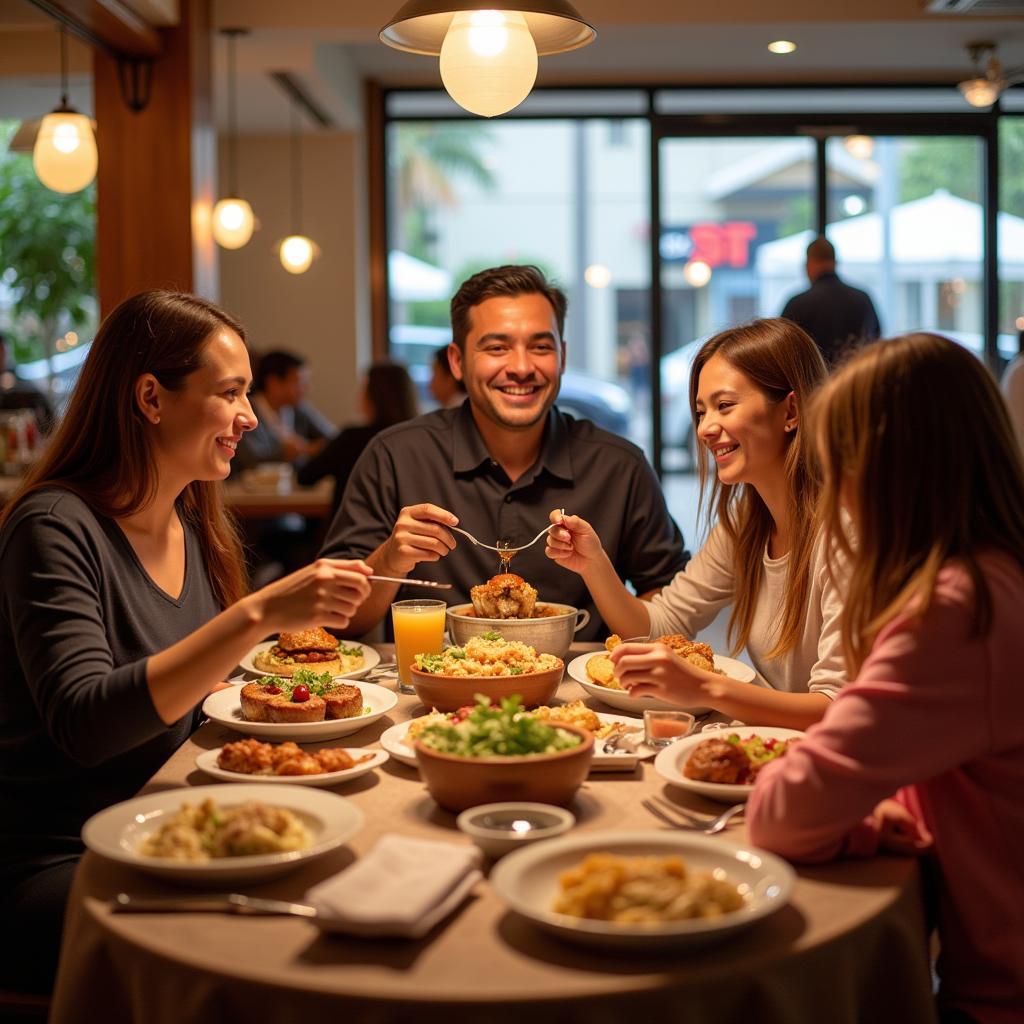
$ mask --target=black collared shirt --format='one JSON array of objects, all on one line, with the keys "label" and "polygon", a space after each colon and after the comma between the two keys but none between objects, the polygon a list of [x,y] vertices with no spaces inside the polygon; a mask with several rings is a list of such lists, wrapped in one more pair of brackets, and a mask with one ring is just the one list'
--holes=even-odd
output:
[{"label": "black collared shirt", "polygon": [[[458,408],[435,411],[384,431],[371,442],[353,470],[339,510],[329,530],[322,554],[331,557],[365,558],[387,540],[403,507],[430,502],[456,514],[462,527],[487,544],[504,538],[514,545],[527,543],[543,528],[553,507],[582,516],[594,526],[620,577],[641,593],[667,585],[689,560],[681,532],[669,514],[656,477],[639,448],[585,420],[577,420],[553,408],[548,415],[541,453],[536,463],[514,483],[486,449],[467,402]],[[546,558],[543,540],[515,557],[510,568],[538,589],[539,599],[589,609],[592,621],[576,635],[579,640],[601,639],[607,634],[581,577]],[[469,589],[499,572],[498,555],[475,546],[456,533],[457,548],[440,561],[419,563],[410,575],[455,584],[443,595],[450,604],[469,602]],[[397,599],[431,596],[424,588],[401,587]]]}]

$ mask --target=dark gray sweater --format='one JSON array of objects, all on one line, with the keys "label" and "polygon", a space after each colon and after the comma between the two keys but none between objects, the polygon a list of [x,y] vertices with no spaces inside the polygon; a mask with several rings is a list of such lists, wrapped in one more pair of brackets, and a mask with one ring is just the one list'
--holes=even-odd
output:
[{"label": "dark gray sweater", "polygon": [[197,723],[197,709],[170,727],[161,722],[145,682],[147,658],[190,634],[221,611],[204,568],[198,537],[186,524],[186,570],[183,591],[176,600],[160,589],[147,574],[120,528],[67,490],[52,488],[28,496],[0,534],[0,843],[6,865],[76,848],[82,823],[94,812],[134,795],[190,733]]}]

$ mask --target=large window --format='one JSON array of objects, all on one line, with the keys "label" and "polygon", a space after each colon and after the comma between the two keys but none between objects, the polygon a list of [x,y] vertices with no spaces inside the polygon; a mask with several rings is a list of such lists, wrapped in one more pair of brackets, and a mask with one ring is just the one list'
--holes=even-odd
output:
[{"label": "large window", "polygon": [[[806,286],[804,259],[807,242],[824,229],[838,249],[840,275],[871,293],[887,335],[921,328],[945,332],[995,365],[1015,351],[1024,315],[1024,117],[969,110],[953,88],[875,88],[538,90],[513,114],[490,122],[467,118],[437,92],[400,90],[386,94],[387,218],[389,340],[393,356],[408,361],[424,388],[432,352],[449,339],[448,301],[462,279],[481,268],[505,262],[536,262],[558,280],[571,296],[567,328],[569,367],[560,404],[636,441],[662,473],[688,473],[694,466],[687,389],[693,354],[707,335],[756,316],[778,315],[789,297]],[[998,279],[986,252],[991,227],[988,189],[996,138],[1001,150]],[[998,280],[998,332],[992,330]]]}]

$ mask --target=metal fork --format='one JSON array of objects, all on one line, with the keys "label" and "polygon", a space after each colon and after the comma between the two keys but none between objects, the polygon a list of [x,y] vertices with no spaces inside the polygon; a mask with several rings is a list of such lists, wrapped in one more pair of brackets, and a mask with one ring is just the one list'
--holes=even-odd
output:
[{"label": "metal fork", "polygon": [[481,541],[478,541],[469,531],[458,526],[449,526],[449,529],[454,530],[456,534],[460,534],[479,548],[485,548],[489,551],[496,551],[501,555],[513,555],[532,547],[546,535],[551,526],[549,525],[544,527],[534,540],[517,548],[497,548],[492,544],[485,544]]},{"label": "metal fork", "polygon": [[745,804],[741,803],[734,805],[712,819],[701,818],[678,806],[664,801],[665,807],[660,806],[651,799],[642,799],[642,805],[657,818],[674,828],[694,830],[710,835],[716,834],[725,829],[731,819],[745,811]]}]

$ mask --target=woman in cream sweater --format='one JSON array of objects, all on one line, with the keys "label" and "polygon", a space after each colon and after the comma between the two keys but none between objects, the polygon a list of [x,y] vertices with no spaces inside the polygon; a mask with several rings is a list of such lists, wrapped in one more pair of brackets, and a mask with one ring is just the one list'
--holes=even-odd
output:
[{"label": "woman in cream sweater", "polygon": [[[729,634],[734,652],[745,647],[769,687],[746,683],[695,667],[661,644],[624,643],[612,653],[617,679],[635,696],[650,695],[685,706],[709,706],[748,723],[804,728],[820,719],[845,680],[837,630],[841,604],[815,518],[818,488],[800,418],[810,394],[826,379],[827,368],[815,344],[803,330],[784,319],[762,319],[715,335],[698,352],[691,375],[690,400],[699,443],[709,452],[716,466],[709,506],[715,513],[707,542],[670,585],[648,602],[627,591],[593,529],[582,518],[553,512],[546,552],[553,560],[583,577],[608,628],[626,637],[682,633],[691,638],[712,622],[720,610],[731,604]],[[709,483],[708,458],[698,458],[702,497]]]}]

